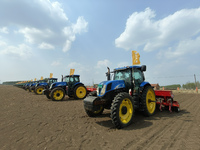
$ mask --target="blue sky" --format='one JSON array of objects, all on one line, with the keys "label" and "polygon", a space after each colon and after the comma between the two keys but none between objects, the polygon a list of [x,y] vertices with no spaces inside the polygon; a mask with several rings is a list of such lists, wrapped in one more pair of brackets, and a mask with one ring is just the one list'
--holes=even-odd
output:
[{"label": "blue sky", "polygon": [[55,1],[49,0],[0,0],[0,52],[0,83],[7,81],[26,80],[30,80],[35,78],[40,79],[41,76],[48,77],[51,73],[60,80],[62,74],[65,75],[69,74],[71,68],[75,69],[75,74],[81,74],[81,81],[87,85],[92,85],[92,83],[98,83],[106,79],[105,74],[108,66],[113,70],[113,68],[131,65],[131,51],[135,50],[139,52],[141,65],[147,65],[147,71],[145,72],[146,80],[152,83],[159,83],[160,85],[179,84],[183,84],[187,82],[194,82],[194,73],[199,81],[200,75],[200,9],[200,0],[175,0],[164,1],[154,0],[128,0],[124,1],[116,0],[103,0],[99,1],[89,0],[59,0]]}]

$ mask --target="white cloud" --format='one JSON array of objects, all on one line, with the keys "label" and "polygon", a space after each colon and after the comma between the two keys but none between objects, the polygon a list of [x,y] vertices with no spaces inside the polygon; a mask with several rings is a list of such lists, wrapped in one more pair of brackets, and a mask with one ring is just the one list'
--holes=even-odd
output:
[{"label": "white cloud", "polygon": [[[62,4],[56,1],[52,2],[49,0],[33,0],[35,1],[18,0],[17,2],[5,1],[1,2],[0,9],[0,19],[1,17],[0,27],[3,26],[3,28],[0,28],[0,32],[8,33],[9,30],[13,30],[18,31],[13,33],[22,34],[25,42],[26,42],[42,49],[54,49],[62,47],[63,51],[66,52],[70,49],[72,44],[76,38],[77,34],[79,34],[87,31],[88,22],[85,21],[84,17],[78,17],[76,24],[70,22],[62,7]],[[12,26],[15,28],[8,28]],[[8,15],[1,15],[6,14]]]},{"label": "white cloud", "polygon": [[39,47],[41,49],[53,49],[56,48],[52,45],[48,43],[44,43],[44,42],[40,44]]},{"label": "white cloud", "polygon": [[108,67],[110,65],[110,61],[106,59],[104,60],[98,61],[96,67],[97,68]]},{"label": "white cloud", "polygon": [[51,64],[51,66],[60,66],[61,65],[60,61],[53,61]]},{"label": "white cloud", "polygon": [[7,45],[6,42],[2,41],[0,41],[0,47],[3,47]]},{"label": "white cloud", "polygon": [[116,47],[125,48],[123,49],[128,50],[137,49],[143,47],[144,51],[163,50],[159,53],[163,55],[166,53],[169,53],[176,56],[185,54],[189,51],[193,51],[195,48],[195,51],[200,51],[200,45],[199,41],[200,35],[200,8],[194,9],[185,9],[175,12],[175,13],[164,18],[156,21],[155,18],[156,15],[154,11],[147,7],[144,12],[135,12],[128,18],[126,23],[126,27],[124,31],[115,41]]},{"label": "white cloud", "polygon": [[0,28],[0,33],[3,33],[8,34],[9,32],[8,28],[7,27],[4,27]]},{"label": "white cloud", "polygon": [[68,38],[67,39],[64,44],[63,48],[63,52],[66,52],[71,49],[72,42],[76,39],[76,35],[77,33],[80,34],[83,32],[87,32],[87,30],[88,22],[85,21],[83,17],[79,17],[77,20],[76,24],[72,24],[72,26],[64,27],[63,31],[64,35]]},{"label": "white cloud", "polygon": [[87,23],[82,15],[81,17],[78,18],[76,24],[72,25],[73,31],[75,33],[79,33],[80,34],[82,32],[87,32],[88,21]]},{"label": "white cloud", "polygon": [[31,51],[33,50],[28,46],[24,44],[21,44],[17,46],[8,46],[4,49],[0,51],[0,54],[3,55],[9,55],[15,57],[26,58],[32,55]]}]

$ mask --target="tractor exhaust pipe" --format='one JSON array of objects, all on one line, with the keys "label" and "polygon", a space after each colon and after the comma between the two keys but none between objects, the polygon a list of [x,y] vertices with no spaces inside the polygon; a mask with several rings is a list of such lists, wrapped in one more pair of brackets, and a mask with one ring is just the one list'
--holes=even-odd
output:
[{"label": "tractor exhaust pipe", "polygon": [[107,78],[107,80],[110,80],[110,69],[111,68],[107,67],[108,71],[106,74]]},{"label": "tractor exhaust pipe", "polygon": [[61,82],[63,82],[63,75],[61,75],[62,77],[61,78]]}]

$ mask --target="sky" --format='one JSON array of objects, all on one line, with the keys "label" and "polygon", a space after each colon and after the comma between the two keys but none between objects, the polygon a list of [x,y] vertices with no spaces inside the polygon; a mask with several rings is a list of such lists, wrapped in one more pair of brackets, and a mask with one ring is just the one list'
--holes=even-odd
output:
[{"label": "sky", "polygon": [[98,84],[106,79],[107,66],[112,70],[119,67],[128,66],[132,65],[131,51],[136,50],[140,55],[140,59],[141,65],[146,65],[147,69],[144,76],[149,83],[162,85],[183,84],[190,82],[194,82],[194,73],[198,82],[200,78],[200,0],[169,0],[167,1],[153,0],[80,0],[2,0],[0,2],[0,83],[7,81],[31,80],[49,77],[51,72],[59,80],[61,80],[61,75],[68,75],[71,69],[75,69],[75,74],[79,74],[81,81],[86,85]]}]

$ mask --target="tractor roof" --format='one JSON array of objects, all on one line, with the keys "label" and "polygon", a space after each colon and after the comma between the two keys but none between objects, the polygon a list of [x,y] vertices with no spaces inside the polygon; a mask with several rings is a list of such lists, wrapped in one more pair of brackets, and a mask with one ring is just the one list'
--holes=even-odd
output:
[{"label": "tractor roof", "polygon": [[125,67],[115,68],[114,71],[123,70],[129,69],[130,68],[134,68],[141,69],[143,67],[141,66],[127,66]]},{"label": "tractor roof", "polygon": [[57,78],[48,78],[48,80],[53,79],[57,80]]},{"label": "tractor roof", "polygon": [[68,76],[64,76],[67,77],[79,77],[81,75],[66,75]]}]

